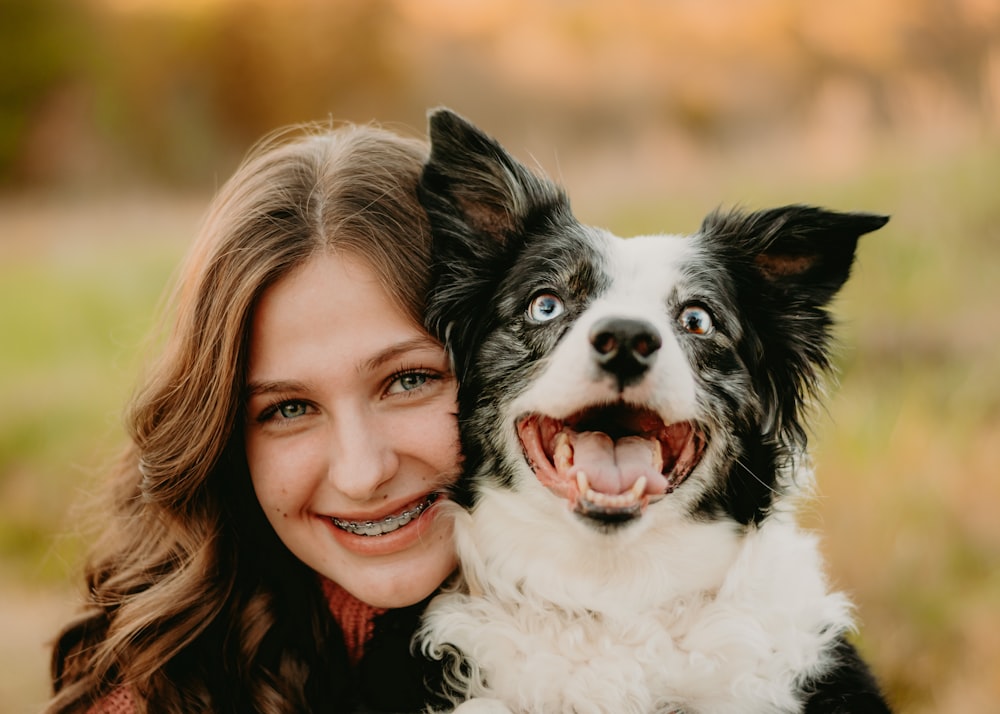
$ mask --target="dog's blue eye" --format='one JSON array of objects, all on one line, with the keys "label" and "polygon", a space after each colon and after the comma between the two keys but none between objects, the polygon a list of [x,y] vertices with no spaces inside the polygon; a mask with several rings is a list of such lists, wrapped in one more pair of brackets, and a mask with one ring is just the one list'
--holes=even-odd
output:
[{"label": "dog's blue eye", "polygon": [[533,298],[529,306],[527,312],[528,317],[533,321],[538,323],[549,321],[557,317],[563,313],[565,308],[561,299],[557,296],[551,293],[542,293]]},{"label": "dog's blue eye", "polygon": [[684,330],[692,334],[699,335],[708,335],[714,330],[714,324],[711,315],[706,309],[699,306],[687,306],[681,313],[679,317],[679,321]]}]

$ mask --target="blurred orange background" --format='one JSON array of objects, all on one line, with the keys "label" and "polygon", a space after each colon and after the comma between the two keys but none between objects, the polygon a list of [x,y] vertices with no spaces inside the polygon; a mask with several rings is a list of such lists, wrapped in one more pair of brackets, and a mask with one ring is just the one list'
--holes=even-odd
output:
[{"label": "blurred orange background", "polygon": [[693,232],[704,214],[720,205],[762,206],[798,202],[892,213],[890,226],[863,241],[856,273],[840,302],[840,382],[814,421],[819,488],[803,519],[822,533],[832,579],[858,603],[859,642],[900,712],[1000,712],[1000,348],[1000,3],[996,0],[616,0],[0,0],[0,400],[0,709],[37,712],[47,694],[47,643],[75,605],[80,561],[90,532],[76,507],[99,487],[104,465],[121,443],[120,410],[139,372],[158,304],[212,194],[256,139],[282,125],[306,120],[376,122],[409,134],[423,134],[426,110],[442,104],[454,108],[499,138],[512,152],[564,182],[581,219],[622,233]]}]

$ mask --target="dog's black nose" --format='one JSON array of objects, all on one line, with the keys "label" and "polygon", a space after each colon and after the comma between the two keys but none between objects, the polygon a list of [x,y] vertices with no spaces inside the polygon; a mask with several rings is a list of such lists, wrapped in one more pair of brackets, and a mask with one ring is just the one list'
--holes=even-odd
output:
[{"label": "dog's black nose", "polygon": [[608,317],[600,320],[591,328],[590,339],[594,351],[593,356],[598,366],[616,378],[621,389],[638,380],[654,362],[658,351],[662,344],[661,338],[655,327],[647,321],[618,317]]}]

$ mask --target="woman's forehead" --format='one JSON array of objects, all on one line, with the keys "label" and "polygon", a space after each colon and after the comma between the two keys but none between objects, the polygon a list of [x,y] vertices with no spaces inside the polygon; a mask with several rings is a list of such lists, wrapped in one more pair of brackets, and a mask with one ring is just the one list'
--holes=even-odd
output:
[{"label": "woman's forehead", "polygon": [[441,350],[440,345],[418,325],[385,288],[368,265],[361,259],[346,254],[318,254],[271,286],[261,295],[252,319],[250,346],[251,380],[266,374],[318,368],[324,365],[352,371],[370,370],[388,355],[395,357],[421,350]]}]

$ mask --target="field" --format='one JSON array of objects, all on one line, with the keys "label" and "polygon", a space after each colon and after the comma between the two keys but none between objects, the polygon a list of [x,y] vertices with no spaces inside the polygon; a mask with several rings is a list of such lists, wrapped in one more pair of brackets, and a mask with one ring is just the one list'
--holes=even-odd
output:
[{"label": "field", "polygon": [[[858,175],[820,180],[784,176],[762,181],[748,170],[682,186],[659,203],[641,198],[602,205],[576,201],[580,214],[623,233],[662,229],[694,231],[699,216],[721,202],[760,206],[795,201],[889,212],[894,216],[887,228],[863,240],[856,272],[836,307],[840,320],[839,384],[831,385],[829,407],[816,414],[813,434],[819,487],[803,518],[821,532],[834,582],[853,596],[861,623],[857,639],[901,712],[996,712],[1000,692],[1000,459],[1000,146],[979,146],[966,150],[874,162]],[[76,507],[87,502],[121,441],[120,409],[134,383],[161,294],[197,226],[206,199],[140,193],[118,198],[22,197],[0,199],[0,505],[0,672],[0,698],[5,712],[35,712],[46,695],[47,642],[73,607],[76,570],[85,545],[87,516]]]}]

